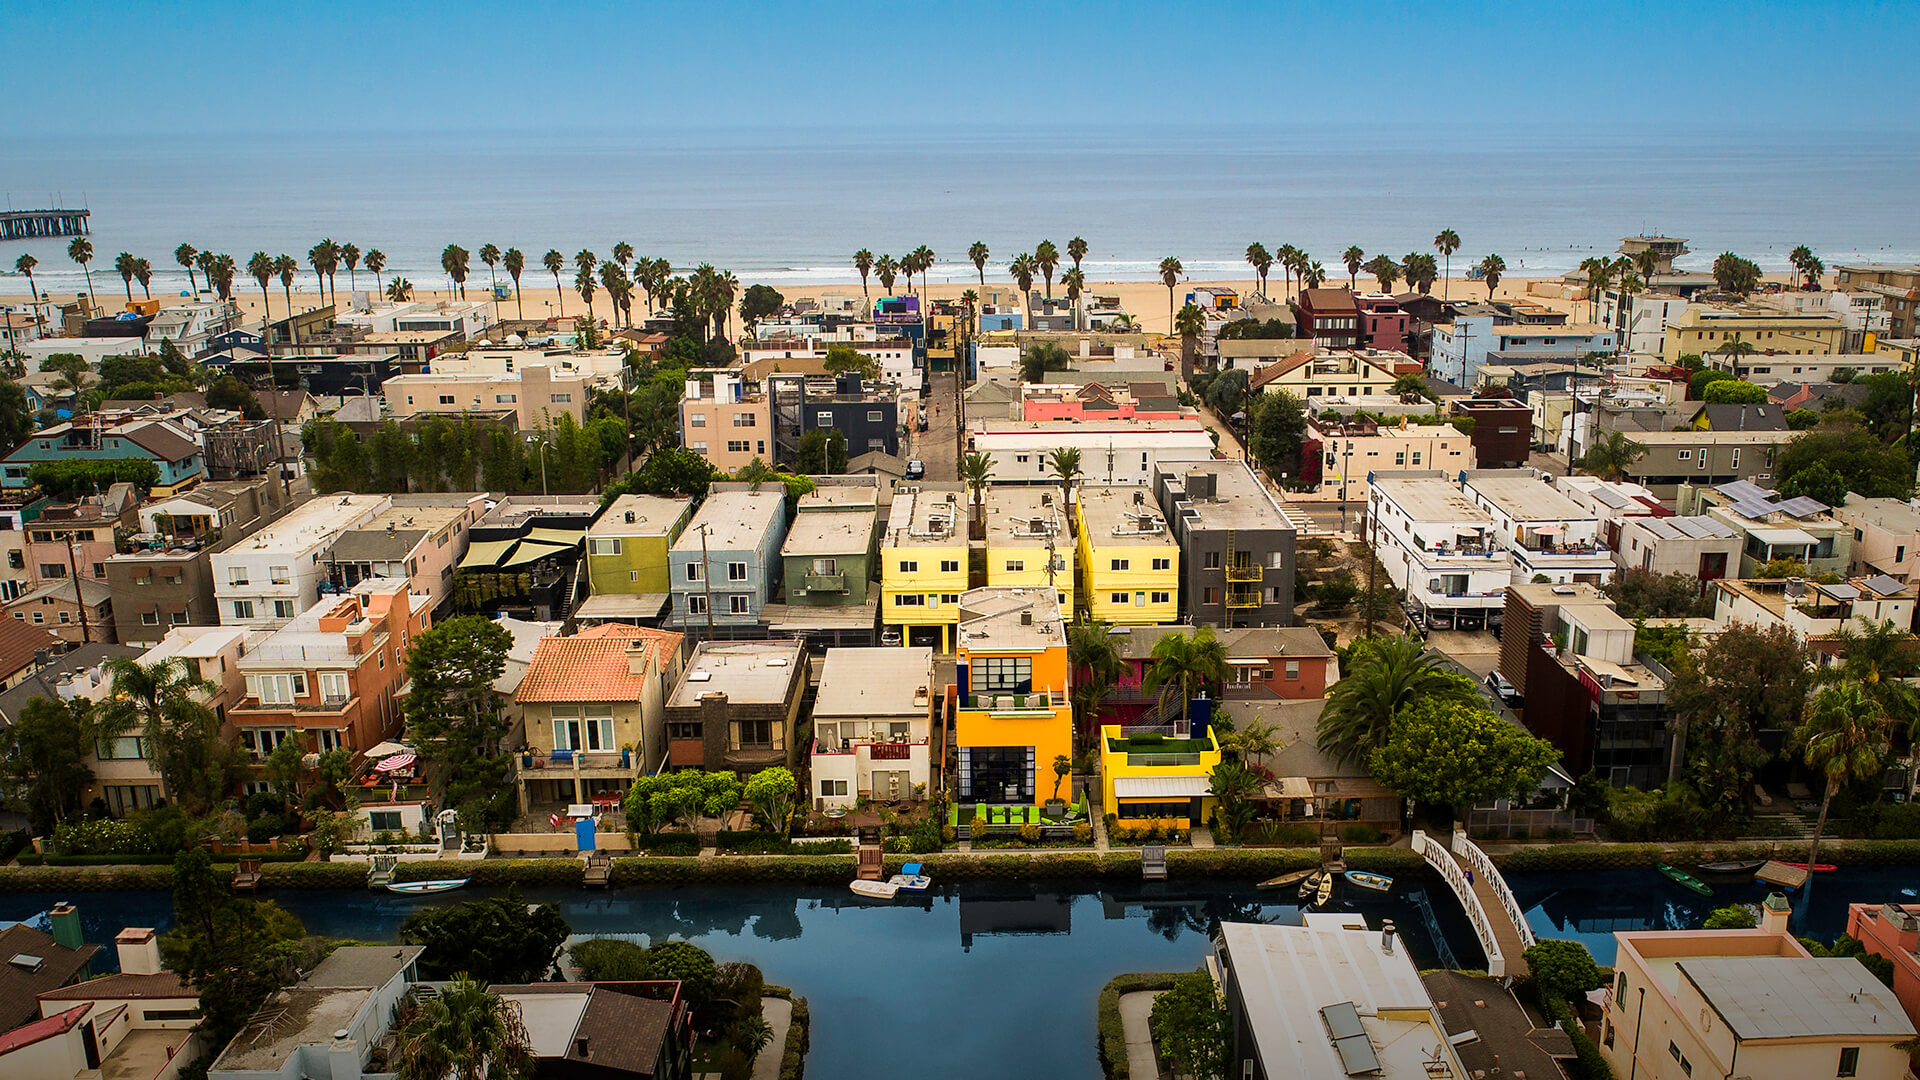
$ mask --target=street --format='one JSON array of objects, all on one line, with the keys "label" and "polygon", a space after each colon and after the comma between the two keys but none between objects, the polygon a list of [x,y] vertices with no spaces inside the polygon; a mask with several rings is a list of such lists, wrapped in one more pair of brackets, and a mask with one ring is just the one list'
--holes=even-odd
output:
[{"label": "street", "polygon": [[917,431],[917,418],[903,416],[908,426],[908,436],[903,448],[902,457],[921,460],[927,468],[927,479],[938,481],[957,481],[959,477],[955,437],[956,414],[955,373],[929,374],[930,395],[918,400],[927,410],[928,431]]}]

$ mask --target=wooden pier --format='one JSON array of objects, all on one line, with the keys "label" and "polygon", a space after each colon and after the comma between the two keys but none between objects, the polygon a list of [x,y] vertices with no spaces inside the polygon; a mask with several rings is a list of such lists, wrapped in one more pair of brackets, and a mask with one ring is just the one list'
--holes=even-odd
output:
[{"label": "wooden pier", "polygon": [[0,211],[0,240],[20,240],[84,235],[88,233],[89,210],[53,209],[49,210]]}]

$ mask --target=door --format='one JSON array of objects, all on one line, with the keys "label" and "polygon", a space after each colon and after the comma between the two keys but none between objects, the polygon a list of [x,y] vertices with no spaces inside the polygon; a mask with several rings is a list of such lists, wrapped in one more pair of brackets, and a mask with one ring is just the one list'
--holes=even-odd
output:
[{"label": "door", "polygon": [[88,1020],[82,1027],[83,1054],[87,1069],[98,1069],[101,1061],[94,1021]]}]

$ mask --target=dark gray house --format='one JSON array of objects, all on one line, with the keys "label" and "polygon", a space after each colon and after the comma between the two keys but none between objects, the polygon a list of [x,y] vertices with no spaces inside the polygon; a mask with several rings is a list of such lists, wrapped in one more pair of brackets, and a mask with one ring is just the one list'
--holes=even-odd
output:
[{"label": "dark gray house", "polygon": [[1181,614],[1191,624],[1227,627],[1286,626],[1293,624],[1296,527],[1267,488],[1244,462],[1227,458],[1160,462],[1155,465],[1154,492],[1182,553]]},{"label": "dark gray house", "polygon": [[849,459],[875,451],[897,456],[901,449],[898,389],[888,384],[866,386],[858,373],[844,373],[831,381],[795,374],[776,373],[767,379],[773,400],[776,447],[783,463],[789,463],[801,437],[812,430],[839,430],[845,435]]}]

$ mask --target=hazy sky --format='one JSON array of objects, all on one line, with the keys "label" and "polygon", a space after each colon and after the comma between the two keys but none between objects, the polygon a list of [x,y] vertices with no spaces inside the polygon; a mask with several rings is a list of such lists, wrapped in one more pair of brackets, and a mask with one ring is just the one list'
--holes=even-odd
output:
[{"label": "hazy sky", "polygon": [[1654,129],[1771,124],[1913,132],[1917,125],[1910,51],[1920,36],[1920,3],[1722,2],[1342,3],[927,3],[723,2],[512,4],[383,2],[0,0],[0,40],[6,43],[6,139],[57,134],[500,130],[952,126],[1004,128],[1210,124],[1255,128],[1307,123],[1485,124]]}]

